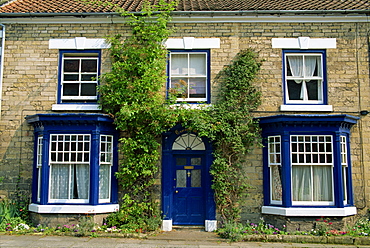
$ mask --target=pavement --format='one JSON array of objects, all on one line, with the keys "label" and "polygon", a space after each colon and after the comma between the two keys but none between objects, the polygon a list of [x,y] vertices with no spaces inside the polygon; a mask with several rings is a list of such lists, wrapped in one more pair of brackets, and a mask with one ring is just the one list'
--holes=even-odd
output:
[{"label": "pavement", "polygon": [[331,247],[335,248],[348,247],[370,247],[370,246],[326,244],[316,244],[284,243],[256,242],[237,242],[229,243],[227,240],[219,238],[217,234],[197,229],[193,230],[185,229],[175,229],[170,232],[163,232],[156,235],[148,237],[144,239],[132,238],[106,237],[101,237],[97,238],[87,237],[59,236],[25,235],[0,235],[0,247],[8,248],[9,247],[20,247],[22,248],[35,247],[96,247],[100,248],[117,247],[140,248],[211,248],[215,247],[226,248],[253,248],[258,247],[267,248],[278,247],[276,248],[287,247]]}]

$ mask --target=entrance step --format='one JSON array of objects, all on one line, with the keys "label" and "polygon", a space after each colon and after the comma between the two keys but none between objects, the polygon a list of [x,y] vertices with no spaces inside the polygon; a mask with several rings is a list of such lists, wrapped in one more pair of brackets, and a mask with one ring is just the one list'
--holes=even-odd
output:
[{"label": "entrance step", "polygon": [[205,226],[180,226],[175,225],[171,228],[178,230],[178,231],[185,230],[192,230],[194,231],[199,230],[203,230],[201,231],[205,230]]},{"label": "entrance step", "polygon": [[216,232],[206,232],[205,230],[205,226],[173,226],[171,231],[167,231],[156,234],[158,235],[153,236],[149,236],[148,239],[157,240],[180,241],[195,242],[210,241],[219,242],[223,242],[224,240],[218,236]]}]

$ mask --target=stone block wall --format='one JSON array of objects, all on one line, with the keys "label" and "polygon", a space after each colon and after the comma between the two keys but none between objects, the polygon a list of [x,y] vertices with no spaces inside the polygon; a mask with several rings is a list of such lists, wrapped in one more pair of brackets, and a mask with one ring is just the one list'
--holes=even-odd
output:
[{"label": "stone block wall", "polygon": [[[223,67],[229,65],[239,50],[253,48],[263,60],[262,68],[255,85],[262,91],[263,103],[255,113],[256,117],[280,114],[295,114],[291,112],[280,112],[279,107],[283,103],[282,76],[282,49],[272,48],[272,38],[296,38],[300,37],[321,38],[336,38],[337,48],[327,50],[328,99],[334,110],[331,114],[347,114],[361,117],[357,125],[352,128],[351,147],[355,201],[360,214],[365,214],[370,201],[370,161],[369,157],[370,145],[370,116],[360,115],[360,110],[370,110],[370,94],[368,42],[370,23],[226,23],[175,23],[171,25],[176,29],[171,38],[193,37],[200,38],[220,38],[221,48],[211,50],[212,101],[216,100],[218,87],[213,80]],[[58,50],[48,48],[49,39],[84,37],[89,38],[103,38],[113,34],[131,35],[128,29],[124,24],[12,24],[6,25],[6,38],[4,50],[4,68],[2,102],[0,124],[0,174],[4,179],[0,186],[0,195],[9,196],[19,187],[29,196],[31,189],[33,154],[33,128],[25,122],[25,116],[40,113],[50,113],[52,104],[56,103],[58,76]],[[263,200],[262,153],[261,148],[256,148],[248,157],[245,166],[245,171],[251,186],[248,199],[243,207],[243,220],[257,220],[261,215],[261,208]],[[109,71],[109,52],[104,50],[102,72]]]}]

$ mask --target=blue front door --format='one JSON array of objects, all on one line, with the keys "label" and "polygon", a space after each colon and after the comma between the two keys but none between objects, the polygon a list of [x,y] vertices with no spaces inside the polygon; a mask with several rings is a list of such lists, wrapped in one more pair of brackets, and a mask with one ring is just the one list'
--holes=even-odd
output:
[{"label": "blue front door", "polygon": [[204,188],[202,183],[205,171],[204,158],[201,154],[193,154],[189,155],[174,155],[173,167],[172,171],[173,177],[173,219],[173,224],[178,225],[203,225],[205,218],[205,205]]},{"label": "blue front door", "polygon": [[206,220],[215,220],[215,205],[213,192],[211,188],[211,176],[209,172],[213,160],[211,144],[204,138],[199,137],[194,133],[189,132],[179,125],[170,132],[163,134],[162,167],[162,208],[164,220],[172,220],[172,224],[177,225],[204,225]]}]

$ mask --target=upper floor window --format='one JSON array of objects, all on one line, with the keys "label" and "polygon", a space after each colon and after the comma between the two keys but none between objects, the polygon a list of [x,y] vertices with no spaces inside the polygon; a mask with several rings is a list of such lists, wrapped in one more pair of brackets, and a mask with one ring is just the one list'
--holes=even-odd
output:
[{"label": "upper floor window", "polygon": [[285,104],[326,104],[327,102],[326,96],[327,92],[326,82],[325,55],[325,51],[321,50],[311,50],[307,51],[297,50],[285,50],[284,53],[283,71],[284,69],[284,90]]},{"label": "upper floor window", "polygon": [[209,75],[210,75],[209,60],[209,50],[198,50],[186,51],[177,50],[175,51],[171,51],[169,57],[169,68],[168,72],[169,76],[169,90],[177,96],[177,102],[197,103],[200,102],[209,102],[210,98]]},{"label": "upper floor window", "polygon": [[100,70],[100,50],[86,50],[82,51],[72,50],[60,50],[60,56],[59,71],[60,69],[58,100],[59,103],[96,103],[98,98],[97,93],[98,78]]}]

